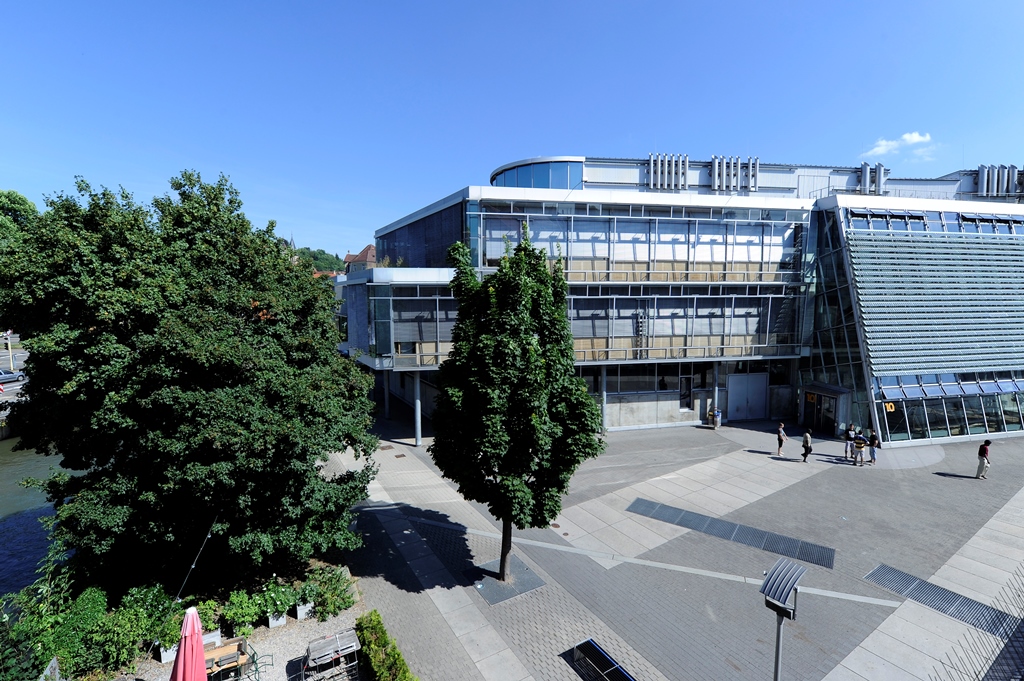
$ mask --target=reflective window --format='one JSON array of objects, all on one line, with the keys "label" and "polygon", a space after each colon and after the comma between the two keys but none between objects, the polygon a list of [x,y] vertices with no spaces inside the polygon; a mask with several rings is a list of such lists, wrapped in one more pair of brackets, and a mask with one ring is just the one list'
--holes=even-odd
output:
[{"label": "reflective window", "polygon": [[660,391],[676,391],[679,387],[679,365],[676,363],[660,364],[656,365],[657,379],[657,389]]},{"label": "reflective window", "polygon": [[926,418],[925,406],[923,400],[913,400],[905,402],[904,406],[906,411],[911,439],[926,439],[929,437],[928,426]]},{"label": "reflective window", "polygon": [[883,411],[884,412],[890,441],[906,440],[910,439],[910,434],[908,425],[904,411],[902,402],[885,402]]},{"label": "reflective window", "polygon": [[959,222],[959,213],[949,212],[943,213],[943,217],[946,227],[946,232],[956,232],[960,231]]},{"label": "reflective window", "polygon": [[638,365],[621,365],[619,368],[620,372],[619,381],[619,393],[632,392],[645,392],[654,391],[656,387],[655,376],[655,364],[640,364]]},{"label": "reflective window", "polygon": [[977,396],[964,396],[963,401],[968,427],[969,434],[979,434],[987,432],[981,397]]},{"label": "reflective window", "polygon": [[958,436],[967,434],[967,423],[961,399],[960,398],[946,397],[944,401],[949,429],[949,436]]},{"label": "reflective window", "polygon": [[866,216],[852,216],[851,219],[852,228],[856,230],[868,230],[870,225]]},{"label": "reflective window", "polygon": [[568,164],[569,166],[569,189],[574,189],[581,188],[583,183],[583,164],[580,162],[573,162]]},{"label": "reflective window", "polygon": [[542,163],[542,164],[533,164],[533,188],[550,188],[550,164]]},{"label": "reflective window", "polygon": [[988,432],[1004,432],[1005,429],[1003,425],[1002,412],[999,396],[995,395],[986,395],[981,398],[988,428]]},{"label": "reflective window", "polygon": [[533,167],[530,165],[526,165],[515,169],[517,173],[517,180],[515,186],[520,187],[529,188],[533,186]]},{"label": "reflective window", "polygon": [[550,188],[559,189],[569,189],[568,170],[569,162],[555,162],[550,164]]},{"label": "reflective window", "polygon": [[1011,393],[1000,394],[1000,400],[1004,419],[1004,423],[1007,431],[1018,431],[1022,429],[1022,421],[1016,394]]},{"label": "reflective window", "polygon": [[942,399],[933,399],[931,400],[925,400],[925,408],[930,434],[932,438],[946,437],[950,434],[945,414],[944,403]]}]

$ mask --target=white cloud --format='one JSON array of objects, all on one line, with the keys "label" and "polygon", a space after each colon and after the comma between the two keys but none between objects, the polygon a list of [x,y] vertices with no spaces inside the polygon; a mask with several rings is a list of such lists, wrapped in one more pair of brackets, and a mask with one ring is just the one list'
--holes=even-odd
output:
[{"label": "white cloud", "polygon": [[935,160],[934,155],[934,151],[937,149],[937,145],[927,145],[929,146],[913,149],[912,152],[915,160],[925,162]]},{"label": "white cloud", "polygon": [[[931,141],[931,137],[929,133],[922,134],[916,131],[905,133],[895,140],[888,140],[883,138],[879,138],[871,149],[860,156],[863,158],[884,156],[892,154],[898,154],[900,149],[904,147],[927,143]],[[927,151],[934,149],[934,146],[914,150],[915,155],[922,158],[928,155]]]}]

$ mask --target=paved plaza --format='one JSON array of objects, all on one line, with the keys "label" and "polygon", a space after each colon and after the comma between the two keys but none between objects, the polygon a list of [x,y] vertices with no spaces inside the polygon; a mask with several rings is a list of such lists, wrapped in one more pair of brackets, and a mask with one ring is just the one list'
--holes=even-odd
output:
[{"label": "paved plaza", "polygon": [[561,514],[550,528],[516,531],[513,553],[539,587],[489,605],[474,569],[499,557],[500,526],[482,506],[465,501],[434,467],[424,447],[414,448],[405,420],[380,420],[379,473],[357,523],[366,545],[350,557],[368,606],[378,608],[414,671],[423,681],[579,679],[566,655],[576,643],[592,637],[637,679],[771,679],[777,621],[758,592],[764,573],[780,558],[777,553],[630,511],[637,498],[835,550],[833,568],[805,562],[797,620],[785,623],[782,664],[786,679],[958,679],[949,669],[969,651],[998,649],[1002,641],[981,629],[864,578],[882,563],[989,607],[1006,610],[1006,593],[1024,556],[1024,438],[994,441],[989,480],[975,480],[977,442],[880,450],[877,466],[854,467],[844,460],[840,441],[817,442],[808,463],[800,461],[799,433],[793,428],[782,458],[776,456],[773,423],[711,429],[696,427],[612,432],[604,455],[583,465],[574,477]]}]

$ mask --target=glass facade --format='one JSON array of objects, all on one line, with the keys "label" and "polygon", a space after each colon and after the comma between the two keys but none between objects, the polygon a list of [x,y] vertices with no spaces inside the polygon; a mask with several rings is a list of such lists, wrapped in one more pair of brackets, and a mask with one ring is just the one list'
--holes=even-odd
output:
[{"label": "glass facade", "polygon": [[439,364],[451,349],[451,333],[456,317],[457,305],[447,285],[403,284],[368,284],[371,335],[367,341],[370,357],[390,358],[389,366],[393,368],[409,368]]},{"label": "glass facade", "polygon": [[582,187],[583,181],[583,162],[556,161],[522,165],[504,171],[496,175],[492,181],[492,186],[504,187],[567,189],[578,189]]},{"label": "glass facade", "polygon": [[1022,427],[1021,397],[1024,393],[1024,363],[1021,314],[1024,310],[1024,276],[1024,244],[1024,217],[931,211],[835,209],[815,212],[815,223],[820,226],[816,262],[812,353],[800,369],[805,390],[813,390],[815,384],[841,388],[851,395],[848,421],[866,427],[873,415],[882,441],[907,441],[1020,431]]}]

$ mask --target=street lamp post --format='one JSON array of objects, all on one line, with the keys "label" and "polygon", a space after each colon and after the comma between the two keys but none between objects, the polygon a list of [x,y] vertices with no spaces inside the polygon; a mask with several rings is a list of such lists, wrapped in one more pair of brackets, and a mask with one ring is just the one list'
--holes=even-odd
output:
[{"label": "street lamp post", "polygon": [[[781,557],[770,571],[765,573],[766,577],[760,590],[765,597],[765,606],[777,613],[777,636],[775,654],[774,681],[779,681],[781,677],[781,638],[785,619],[795,620],[798,588],[797,584],[805,572],[807,568]],[[793,597],[792,605],[787,604],[791,593]]]}]

